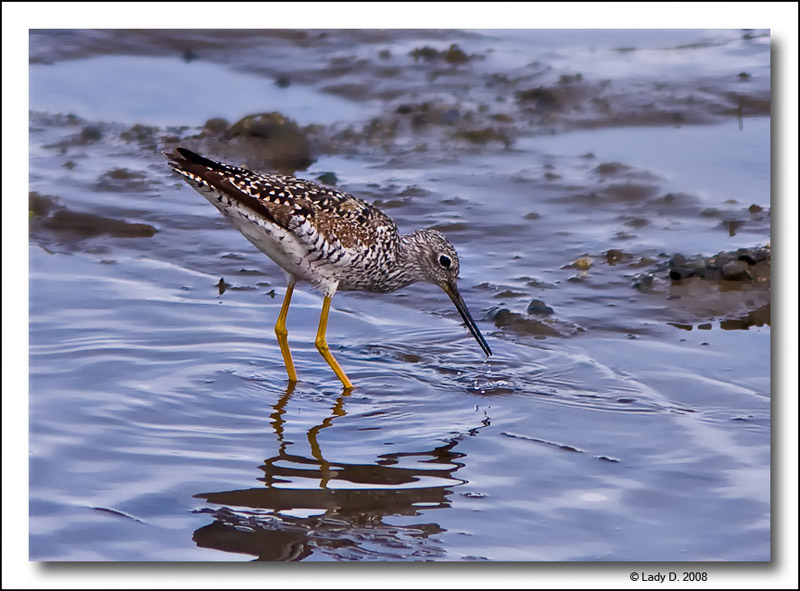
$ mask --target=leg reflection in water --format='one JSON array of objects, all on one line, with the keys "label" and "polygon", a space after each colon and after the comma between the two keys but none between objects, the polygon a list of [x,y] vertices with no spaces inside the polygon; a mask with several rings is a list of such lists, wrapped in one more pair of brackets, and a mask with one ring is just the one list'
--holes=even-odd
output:
[{"label": "leg reflection in water", "polygon": [[[287,436],[287,419],[296,385],[291,384],[273,407],[269,422],[277,439],[277,452],[266,459],[259,469],[262,486],[194,495],[210,504],[200,512],[212,514],[214,522],[195,531],[194,540],[198,546],[251,555],[258,560],[301,560],[311,557],[347,560],[398,560],[442,557],[443,551],[434,536],[444,530],[432,520],[435,510],[449,507],[453,488],[466,482],[454,476],[463,465],[465,454],[454,451],[462,435],[427,450],[385,453],[386,442],[380,439],[381,426],[364,428],[364,415],[359,417],[357,431],[347,420],[346,402],[351,391],[346,389],[338,396],[325,419],[305,431],[311,453],[289,453],[294,444]],[[393,516],[419,517],[413,524],[386,524],[384,519]],[[369,437],[356,438],[364,430],[369,430]],[[337,453],[348,461],[336,461]],[[321,440],[325,429],[331,434]],[[363,457],[363,461],[353,461],[354,456]],[[474,435],[482,426],[469,431]]]}]

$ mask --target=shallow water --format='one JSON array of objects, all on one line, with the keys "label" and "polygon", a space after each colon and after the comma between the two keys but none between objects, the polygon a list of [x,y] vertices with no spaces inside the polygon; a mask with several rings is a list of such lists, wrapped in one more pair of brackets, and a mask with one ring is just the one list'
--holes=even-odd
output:
[{"label": "shallow water", "polygon": [[[143,121],[150,125],[171,126],[193,126],[212,117],[235,119],[261,109],[267,96],[272,109],[290,113],[301,124],[318,123],[326,124],[358,118],[364,115],[363,108],[353,102],[335,97],[327,98],[325,111],[318,109],[319,95],[312,89],[295,85],[284,89],[276,87],[274,81],[239,72],[218,64],[200,61],[188,64],[177,56],[172,58],[150,56],[106,55],[52,64],[31,64],[30,71],[31,110],[71,113],[92,120],[135,124]],[[172,79],[180,80],[182,94],[176,97],[173,87],[163,83]],[[97,101],[97,78],[106,84],[102,101]],[[210,86],[208,80],[215,80]]]},{"label": "shallow water", "polygon": [[[30,555],[32,560],[545,560],[765,561],[770,559],[770,320],[731,331],[727,322],[769,306],[769,291],[746,285],[673,284],[653,268],[678,252],[689,257],[763,245],[770,240],[769,112],[751,106],[769,92],[769,39],[759,32],[723,31],[622,32],[438,31],[315,32],[306,34],[185,32],[31,32],[30,191],[56,198],[68,210],[153,226],[155,235],[51,225],[31,232],[30,263]],[[324,127],[332,149],[317,149],[304,179],[335,171],[341,188],[379,204],[406,231],[431,224],[443,230],[460,251],[463,295],[495,355],[486,361],[446,296],[433,286],[416,285],[391,295],[336,294],[327,341],[357,389],[345,394],[313,345],[322,298],[308,288],[296,289],[287,324],[300,382],[289,388],[273,329],[284,291],[284,273],[229,226],[201,197],[170,173],[159,150],[192,143],[207,119],[271,111]],[[372,118],[391,118],[400,104],[445,104],[441,122],[376,138],[359,132]],[[579,71],[589,100],[572,108],[528,107],[513,94],[534,87],[560,88]],[[448,126],[510,112],[509,142],[457,140]],[[412,59],[407,53],[427,45],[443,51],[455,43],[474,58],[464,65]],[[591,106],[595,81],[619,98],[635,122]],[[545,317],[525,312],[535,298],[554,311]],[[749,97],[742,113],[730,112],[729,94]],[[663,123],[680,98],[683,124]],[[624,265],[607,263],[610,248],[630,254]],[[632,287],[647,272],[656,277],[650,290]],[[197,72],[217,79],[203,97]],[[142,137],[136,123],[161,129]],[[340,133],[349,126],[357,131],[351,144]]]}]

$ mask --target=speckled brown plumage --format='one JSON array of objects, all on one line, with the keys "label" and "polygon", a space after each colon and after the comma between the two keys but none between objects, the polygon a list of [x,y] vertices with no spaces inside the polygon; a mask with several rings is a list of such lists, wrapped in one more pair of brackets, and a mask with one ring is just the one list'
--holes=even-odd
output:
[{"label": "speckled brown plumage", "polygon": [[394,222],[379,209],[351,195],[310,181],[277,174],[263,174],[211,160],[179,146],[174,154],[167,154],[170,166],[232,222],[247,239],[281,266],[287,274],[290,286],[299,281],[307,281],[322,291],[328,300],[338,290],[390,292],[418,281],[426,281],[440,286],[452,299],[468,327],[488,356],[491,352],[470,315],[456,287],[459,270],[459,260],[455,249],[440,232],[426,228],[401,236]]},{"label": "speckled brown plumage", "polygon": [[191,180],[192,175],[287,229],[293,230],[304,220],[310,221],[327,242],[347,248],[367,245],[376,241],[380,236],[398,232],[394,222],[380,210],[349,194],[310,181],[278,174],[261,174],[210,160],[183,148],[177,148],[182,158],[172,158],[173,168]]}]

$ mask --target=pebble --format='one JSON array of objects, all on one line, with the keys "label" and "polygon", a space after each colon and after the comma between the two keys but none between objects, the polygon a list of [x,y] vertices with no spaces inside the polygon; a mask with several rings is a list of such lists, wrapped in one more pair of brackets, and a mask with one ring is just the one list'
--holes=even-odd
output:
[{"label": "pebble", "polygon": [[686,263],[686,258],[683,254],[675,253],[669,261],[669,265],[671,268],[684,266]]},{"label": "pebble", "polygon": [[748,263],[741,260],[737,260],[725,264],[722,268],[722,279],[730,281],[742,281],[752,279],[752,277],[747,269]]},{"label": "pebble", "polygon": [[543,301],[538,299],[533,299],[527,307],[527,313],[533,315],[552,315],[554,312],[552,308],[546,305]]},{"label": "pebble", "polygon": [[683,267],[677,268],[672,268],[669,273],[671,279],[676,281],[685,279],[691,277],[695,275],[695,270]]},{"label": "pebble", "polygon": [[591,258],[587,256],[580,258],[573,262],[572,267],[578,269],[582,270],[586,270],[590,268],[593,264]]}]

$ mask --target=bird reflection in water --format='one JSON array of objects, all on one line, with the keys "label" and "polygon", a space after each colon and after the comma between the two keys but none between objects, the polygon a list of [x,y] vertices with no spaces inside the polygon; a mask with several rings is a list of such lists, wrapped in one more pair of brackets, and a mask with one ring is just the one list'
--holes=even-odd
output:
[{"label": "bird reflection in water", "polygon": [[[458,461],[466,455],[453,451],[462,436],[455,436],[445,444],[421,452],[381,453],[372,464],[339,462],[326,458],[318,440],[319,434],[337,419],[346,416],[345,401],[351,390],[344,390],[332,408],[330,416],[306,432],[312,457],[287,452],[292,443],[284,437],[284,415],[295,386],[291,383],[271,414],[271,424],[278,440],[278,453],[261,464],[263,487],[194,495],[217,507],[207,507],[198,511],[211,514],[215,521],[195,531],[193,538],[197,546],[250,555],[265,561],[302,560],[314,554],[342,560],[423,560],[445,555],[434,535],[445,530],[430,520],[430,511],[449,507],[453,487],[466,482],[453,476],[464,464]],[[389,516],[421,517],[420,523],[386,523]],[[473,436],[481,426],[469,431]]]}]

